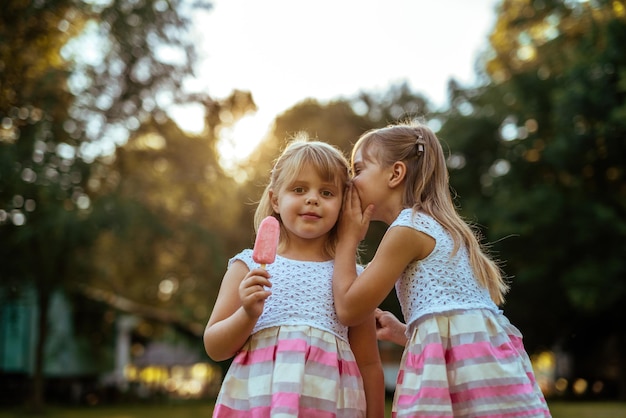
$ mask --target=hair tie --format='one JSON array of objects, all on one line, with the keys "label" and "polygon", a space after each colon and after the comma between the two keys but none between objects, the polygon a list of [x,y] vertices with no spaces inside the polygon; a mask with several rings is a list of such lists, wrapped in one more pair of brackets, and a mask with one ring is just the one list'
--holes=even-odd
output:
[{"label": "hair tie", "polygon": [[424,143],[423,136],[421,132],[420,132],[416,134],[416,142],[415,140],[416,151],[417,157],[420,157],[424,152]]}]

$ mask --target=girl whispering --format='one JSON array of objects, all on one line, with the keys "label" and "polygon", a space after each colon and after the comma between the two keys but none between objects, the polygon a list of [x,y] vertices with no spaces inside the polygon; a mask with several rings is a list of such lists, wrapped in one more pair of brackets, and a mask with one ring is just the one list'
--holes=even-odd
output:
[{"label": "girl whispering", "polygon": [[[529,358],[524,348],[520,331],[510,323],[498,307],[504,300],[508,287],[496,262],[484,252],[474,232],[457,213],[450,192],[445,157],[438,139],[426,125],[406,123],[370,131],[360,137],[352,151],[353,178],[346,196],[340,224],[334,275],[334,297],[339,319],[346,325],[356,324],[369,317],[395,286],[405,321],[407,342],[402,357],[392,409],[393,417],[550,417],[544,397],[535,379]],[[389,225],[372,260],[358,278],[355,263],[356,249],[367,231],[370,219],[381,221]]]}]

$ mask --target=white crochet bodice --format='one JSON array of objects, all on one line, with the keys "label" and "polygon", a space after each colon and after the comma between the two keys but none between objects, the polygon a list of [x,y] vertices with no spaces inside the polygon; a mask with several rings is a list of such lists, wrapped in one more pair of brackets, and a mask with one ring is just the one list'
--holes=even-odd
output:
[{"label": "white crochet bodice", "polygon": [[[340,323],[337,317],[334,305],[332,287],[333,261],[318,262],[310,261],[291,260],[277,255],[274,263],[265,266],[271,275],[270,280],[272,284],[271,290],[272,294],[265,302],[264,310],[253,329],[253,333],[266,328],[282,325],[306,325],[331,332],[343,340],[348,341],[348,328]],[[246,249],[229,260],[229,265],[236,260],[242,260],[250,269],[260,267],[252,259],[252,249]],[[357,265],[358,273],[362,271],[361,267]]]},{"label": "white crochet bodice", "polygon": [[430,236],[436,241],[434,249],[426,258],[409,264],[400,277],[395,286],[399,302],[407,325],[407,335],[411,334],[413,324],[423,315],[461,309],[488,309],[496,312],[500,310],[490,297],[488,290],[480,285],[474,275],[470,263],[467,249],[463,246],[451,257],[454,246],[453,239],[445,229],[434,219],[428,215],[420,212],[413,213],[412,209],[404,209],[389,228],[401,226],[413,228]]}]

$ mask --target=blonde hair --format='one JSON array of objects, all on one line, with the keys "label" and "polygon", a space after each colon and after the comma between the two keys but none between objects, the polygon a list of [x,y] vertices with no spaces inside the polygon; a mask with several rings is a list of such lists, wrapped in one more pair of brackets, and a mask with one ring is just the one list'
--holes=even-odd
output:
[{"label": "blonde hair", "polygon": [[509,287],[497,262],[489,257],[480,241],[480,234],[460,217],[454,205],[449,186],[449,176],[442,146],[433,131],[425,125],[418,122],[414,121],[385,126],[385,128],[370,130],[362,135],[352,149],[352,162],[356,152],[360,149],[364,157],[378,161],[383,167],[387,167],[398,161],[404,162],[406,166],[405,188],[402,202],[403,207],[421,211],[433,217],[450,233],[454,241],[454,255],[463,244],[467,248],[472,269],[480,284],[488,290],[493,301],[500,306],[504,301],[504,296],[508,291]]},{"label": "blonde hair", "polygon": [[[326,181],[336,184],[343,193],[349,180],[349,163],[343,153],[337,148],[325,142],[310,139],[305,132],[299,132],[292,138],[276,161],[271,172],[269,181],[262,195],[257,207],[254,218],[255,231],[257,231],[262,220],[268,216],[275,216],[279,221],[281,229],[279,248],[283,248],[287,243],[287,235],[280,217],[273,209],[269,195],[271,190],[275,194],[279,193],[282,188],[289,185],[303,170],[310,169],[314,170]],[[326,256],[334,257],[337,240],[337,224],[332,229],[325,247]]]}]

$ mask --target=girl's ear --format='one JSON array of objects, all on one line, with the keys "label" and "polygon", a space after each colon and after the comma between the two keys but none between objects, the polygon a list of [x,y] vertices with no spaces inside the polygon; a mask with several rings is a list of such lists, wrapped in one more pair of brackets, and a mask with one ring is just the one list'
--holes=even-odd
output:
[{"label": "girl's ear", "polygon": [[401,184],[405,178],[407,169],[405,163],[400,161],[396,161],[391,168],[391,173],[388,182],[389,188],[394,188]]},{"label": "girl's ear", "polygon": [[276,212],[278,214],[280,213],[278,203],[278,195],[273,192],[273,190],[269,190],[269,197],[271,205],[275,213]]}]

